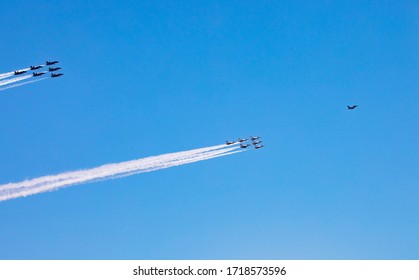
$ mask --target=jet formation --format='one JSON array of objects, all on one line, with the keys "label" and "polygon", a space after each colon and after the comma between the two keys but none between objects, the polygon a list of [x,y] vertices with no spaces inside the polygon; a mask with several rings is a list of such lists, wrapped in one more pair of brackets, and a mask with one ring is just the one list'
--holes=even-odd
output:
[{"label": "jet formation", "polygon": [[[49,66],[48,71],[38,72],[34,72],[32,73],[33,77],[35,77],[43,75],[47,72],[51,72],[60,70],[62,68],[60,67],[50,67]],[[49,65],[54,65],[60,62],[58,61],[46,61],[45,65],[41,65],[31,66],[28,68],[33,71],[33,70],[37,70],[42,68],[46,65],[51,66]],[[18,70],[14,71],[14,75],[19,75],[23,74],[27,72],[26,68],[25,70]],[[51,73],[51,78],[53,78],[58,77],[63,75],[62,73],[58,73],[58,74]]]},{"label": "jet formation", "polygon": [[[238,140],[236,141],[230,141],[226,140],[226,145],[230,145],[238,143],[240,144],[240,148],[246,149],[247,148],[253,145],[254,149],[259,149],[264,147],[265,146],[260,144],[264,141],[262,141],[260,136],[250,136],[250,138],[238,138]],[[252,141],[248,143],[245,143],[249,141]]]}]

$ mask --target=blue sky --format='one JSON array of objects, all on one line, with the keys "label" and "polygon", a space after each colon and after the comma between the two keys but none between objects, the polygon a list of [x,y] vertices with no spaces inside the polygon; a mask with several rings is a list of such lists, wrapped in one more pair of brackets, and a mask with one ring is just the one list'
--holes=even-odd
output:
[{"label": "blue sky", "polygon": [[[0,259],[419,259],[419,188],[418,86],[419,4],[415,1],[199,1],[18,1],[0,4],[1,35],[0,56],[0,74],[50,60],[59,60],[65,76],[0,92],[0,184],[143,157],[221,144],[224,140],[253,135],[262,135],[267,146],[263,149],[129,177],[81,185],[0,203]],[[349,112],[345,105],[358,104],[359,108]]]}]

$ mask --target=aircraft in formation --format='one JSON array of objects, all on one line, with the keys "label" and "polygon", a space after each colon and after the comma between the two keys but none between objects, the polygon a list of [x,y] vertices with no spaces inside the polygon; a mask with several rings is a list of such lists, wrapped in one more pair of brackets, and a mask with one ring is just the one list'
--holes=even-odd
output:
[{"label": "aircraft in formation", "polygon": [[38,72],[33,72],[33,75],[34,77],[43,75],[46,73],[44,72],[40,72],[36,73]]},{"label": "aircraft in formation", "polygon": [[52,73],[51,76],[51,78],[55,78],[63,75],[62,73],[56,74]]},{"label": "aircraft in formation", "polygon": [[43,67],[43,65],[39,65],[37,66],[30,66],[30,70],[35,70],[39,69]]},{"label": "aircraft in formation", "polygon": [[14,75],[20,75],[25,73],[28,71],[22,70],[21,71],[17,70],[19,71],[14,71]]},{"label": "aircraft in formation", "polygon": [[[265,146],[259,144],[263,142],[262,140],[257,140],[261,138],[260,136],[250,136],[250,138],[248,139],[246,138],[243,139],[239,137],[237,141],[230,141],[226,140],[226,145],[231,145],[236,143],[240,143],[240,148],[242,148],[244,149],[248,147],[253,145],[255,149],[259,149]],[[250,143],[242,143],[248,141],[250,140],[252,142]]]},{"label": "aircraft in formation", "polygon": [[49,67],[49,72],[56,71],[62,69],[60,67],[52,68],[54,67]]},{"label": "aircraft in formation", "polygon": [[357,105],[353,105],[351,106],[349,105],[347,106],[348,110],[352,110],[356,108],[357,107],[359,106]]},{"label": "aircraft in formation", "polygon": [[60,61],[46,61],[46,65],[53,65],[58,63]]}]

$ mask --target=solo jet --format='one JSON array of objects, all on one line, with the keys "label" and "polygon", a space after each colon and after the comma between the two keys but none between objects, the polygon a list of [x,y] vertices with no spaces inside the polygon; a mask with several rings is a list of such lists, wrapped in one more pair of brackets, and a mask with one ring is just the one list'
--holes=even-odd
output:
[{"label": "solo jet", "polygon": [[241,144],[240,143],[240,148],[246,148],[250,146],[252,144],[243,144],[245,145]]},{"label": "solo jet", "polygon": [[252,141],[252,144],[255,145],[262,143],[264,141],[259,140],[261,141]]},{"label": "solo jet", "polygon": [[348,110],[352,110],[356,108],[357,107],[359,106],[357,105],[348,106],[350,105],[347,106]]},{"label": "solo jet", "polygon": [[231,145],[237,142],[233,141],[230,141],[226,140],[226,145]]},{"label": "solo jet", "polygon": [[39,69],[43,67],[44,66],[40,65],[38,66],[30,66],[30,70],[35,70]]},{"label": "solo jet", "polygon": [[51,75],[51,79],[52,78],[58,77],[64,75],[62,73],[56,74],[52,73]]},{"label": "solo jet", "polygon": [[260,136],[254,136],[256,137],[250,136],[250,138],[252,141],[255,140],[260,139]]},{"label": "solo jet", "polygon": [[49,72],[56,71],[62,69],[60,67],[56,67],[56,68],[49,67]]},{"label": "solo jet", "polygon": [[248,140],[249,139],[244,139],[238,138],[238,142],[242,143],[243,142]]},{"label": "solo jet", "polygon": [[256,145],[255,144],[255,149],[259,149],[264,147],[264,145],[258,145],[260,146]]},{"label": "solo jet", "polygon": [[33,72],[33,75],[34,77],[43,75],[46,73],[42,72],[38,72],[40,73]]},{"label": "solo jet", "polygon": [[59,62],[60,61],[46,61],[46,65],[53,65]]},{"label": "solo jet", "polygon": [[24,70],[21,71],[14,71],[14,75],[18,75],[28,72]]}]

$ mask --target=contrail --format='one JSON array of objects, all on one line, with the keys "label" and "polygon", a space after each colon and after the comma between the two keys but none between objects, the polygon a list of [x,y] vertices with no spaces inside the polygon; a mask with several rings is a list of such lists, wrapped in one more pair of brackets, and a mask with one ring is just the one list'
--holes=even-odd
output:
[{"label": "contrail", "polygon": [[0,86],[3,86],[8,84],[17,82],[23,80],[30,78],[34,75],[30,74],[28,75],[26,75],[10,79],[4,80],[5,81],[0,81]]},{"label": "contrail", "polygon": [[42,78],[30,81],[20,83],[11,85],[1,88],[0,87],[0,91],[1,91],[12,88],[21,86],[27,84],[41,81],[49,78],[47,77],[43,77],[45,78]]},{"label": "contrail", "polygon": [[16,183],[12,183],[0,185],[0,201],[31,195],[48,191],[51,191],[77,184],[129,176],[135,174],[154,171],[162,169],[181,165],[242,152],[245,150],[238,150],[236,146],[234,147],[222,145],[215,146],[174,153],[166,154],[118,163],[108,164],[90,169],[62,173],[55,175],[41,177]]}]

